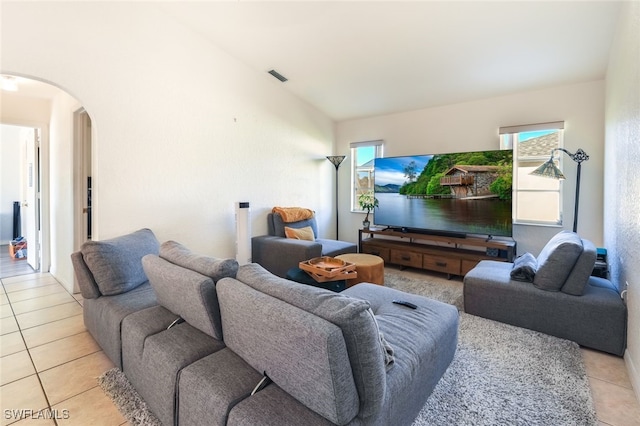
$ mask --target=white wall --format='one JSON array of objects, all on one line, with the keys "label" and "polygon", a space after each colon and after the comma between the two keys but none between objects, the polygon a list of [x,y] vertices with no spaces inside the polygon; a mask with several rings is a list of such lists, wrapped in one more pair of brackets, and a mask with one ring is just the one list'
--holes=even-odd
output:
[{"label": "white wall", "polygon": [[[225,257],[235,255],[234,202],[251,201],[253,235],[266,233],[266,212],[275,205],[300,205],[317,210],[321,235],[333,235],[332,207],[333,167],[324,157],[333,151],[333,124],[329,118],[284,91],[280,83],[266,73],[256,73],[183,26],[152,4],[141,2],[118,3],[30,2],[26,3],[3,3],[1,32],[2,72],[32,77],[57,84],[81,102],[91,117],[93,126],[94,236],[98,239],[108,238],[143,227],[150,227],[161,240],[175,239],[202,253]],[[61,226],[51,244],[60,250],[51,269],[64,276],[70,276],[69,212],[62,207],[53,226]],[[63,146],[52,147],[51,167],[61,174],[59,191],[65,198],[70,193],[67,178],[69,163]],[[56,129],[58,135],[70,134],[68,130]]]},{"label": "white wall", "polygon": [[[498,127],[565,120],[564,147],[572,152],[579,148],[584,149],[591,158],[582,166],[580,205],[578,231],[583,237],[591,240],[599,247],[603,241],[602,234],[604,107],[604,81],[596,81],[564,86],[465,103],[382,116],[339,122],[336,129],[337,153],[349,153],[349,142],[384,139],[385,156],[424,154],[491,149],[499,149]],[[537,254],[551,236],[560,231],[558,227],[516,226],[514,228],[514,238],[518,244],[518,253],[530,252]],[[354,230],[361,226],[362,215],[349,212],[348,167],[342,170],[341,179],[345,184],[340,188],[341,206],[340,218],[341,236],[351,234],[358,238]],[[567,179],[563,181],[564,229],[572,229],[575,188],[575,163],[566,156],[563,171]]]},{"label": "white wall", "polygon": [[9,125],[0,125],[0,191],[0,245],[7,245],[13,238],[13,203],[16,201],[21,201],[21,172],[20,161],[21,157],[20,140],[20,127]]},{"label": "white wall", "polygon": [[74,249],[73,175],[73,113],[81,107],[76,99],[65,93],[61,93],[53,99],[48,149],[50,170],[48,182],[50,203],[49,216],[50,220],[49,224],[51,247],[51,263],[50,272],[70,291],[78,292],[80,288],[74,288],[74,277],[69,255]]},{"label": "white wall", "polygon": [[628,344],[625,360],[636,395],[640,400],[640,256],[637,251],[640,246],[640,204],[638,198],[640,191],[640,82],[640,2],[626,2],[621,10],[617,33],[612,47],[606,80],[606,150],[605,173],[605,214],[604,226],[605,242],[608,249],[612,281],[621,288],[625,288],[625,281],[629,284],[627,296],[628,318]]}]

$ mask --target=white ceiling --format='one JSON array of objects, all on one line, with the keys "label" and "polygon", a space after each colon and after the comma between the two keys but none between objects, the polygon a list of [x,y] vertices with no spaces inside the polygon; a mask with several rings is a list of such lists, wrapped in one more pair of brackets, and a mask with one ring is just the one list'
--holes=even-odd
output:
[{"label": "white ceiling", "polygon": [[51,99],[60,93],[60,89],[52,85],[35,80],[18,76],[13,76],[18,87],[18,91],[14,92],[1,92],[4,93],[11,94],[14,96],[21,96],[44,99]]},{"label": "white ceiling", "polygon": [[161,7],[229,53],[256,70],[265,72],[274,69],[289,79],[283,86],[336,120],[384,114],[455,103],[566,84],[596,80],[604,77],[620,3],[613,1],[431,1],[272,2],[205,2],[163,2]]},{"label": "white ceiling", "polygon": [[[234,2],[204,1],[159,2],[158,6],[177,19],[250,67],[262,72],[274,69],[289,79],[282,86],[338,121],[353,118],[392,113],[469,101],[559,85],[603,79],[621,2],[605,1],[344,1]],[[21,84],[21,95],[50,97],[48,85]]]}]

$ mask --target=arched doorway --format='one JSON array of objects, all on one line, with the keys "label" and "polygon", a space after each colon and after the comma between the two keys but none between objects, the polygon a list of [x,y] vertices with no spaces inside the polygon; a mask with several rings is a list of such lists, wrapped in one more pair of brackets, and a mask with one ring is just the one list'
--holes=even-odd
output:
[{"label": "arched doorway", "polygon": [[[52,84],[23,77],[15,77],[19,90],[11,92],[0,90],[0,100],[3,106],[0,112],[0,123],[33,127],[40,129],[39,158],[39,196],[41,248],[41,272],[51,272],[70,291],[77,290],[69,254],[90,236],[89,230],[91,226],[87,206],[87,178],[91,173],[92,156],[91,152],[92,136],[91,119],[79,101],[68,93]],[[28,183],[30,174],[27,166],[20,174],[23,181]]]}]

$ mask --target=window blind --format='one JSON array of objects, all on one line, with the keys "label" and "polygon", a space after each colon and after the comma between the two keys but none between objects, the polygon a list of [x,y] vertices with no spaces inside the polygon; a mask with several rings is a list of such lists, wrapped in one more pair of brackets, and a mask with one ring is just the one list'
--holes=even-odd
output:
[{"label": "window blind", "polygon": [[499,135],[508,134],[512,134],[532,131],[557,129],[558,130],[564,129],[564,121],[555,121],[557,122],[552,122],[532,124],[501,127],[500,126],[499,131]]}]

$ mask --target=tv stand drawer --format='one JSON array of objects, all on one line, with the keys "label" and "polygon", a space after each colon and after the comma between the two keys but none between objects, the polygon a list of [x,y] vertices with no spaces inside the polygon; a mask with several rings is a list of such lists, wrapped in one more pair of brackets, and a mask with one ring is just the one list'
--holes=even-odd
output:
[{"label": "tv stand drawer", "polygon": [[469,260],[463,259],[462,261],[461,270],[461,274],[459,274],[463,276],[465,275],[478,264],[480,260]]},{"label": "tv stand drawer", "polygon": [[366,244],[362,243],[362,253],[370,254],[381,257],[385,263],[390,263],[390,248],[381,247],[374,245],[370,244]]},{"label": "tv stand drawer", "polygon": [[424,255],[423,260],[423,268],[425,269],[456,275],[460,275],[461,267],[461,263],[460,259],[456,259],[449,257],[441,257],[429,255]]},{"label": "tv stand drawer", "polygon": [[418,268],[423,268],[423,257],[421,253],[403,250],[391,249],[390,252],[390,263],[411,267]]}]

